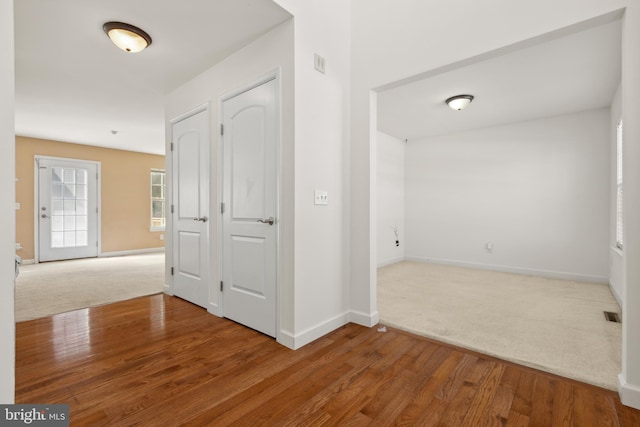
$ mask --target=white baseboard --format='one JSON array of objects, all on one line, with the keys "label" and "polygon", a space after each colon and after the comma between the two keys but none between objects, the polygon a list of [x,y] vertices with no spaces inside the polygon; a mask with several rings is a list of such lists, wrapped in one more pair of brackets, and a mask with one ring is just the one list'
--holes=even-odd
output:
[{"label": "white baseboard", "polygon": [[406,259],[404,257],[400,257],[396,258],[378,262],[377,267],[378,268],[379,268],[390,265],[400,262],[404,261]]},{"label": "white baseboard", "polygon": [[207,310],[209,313],[218,317],[223,317],[219,305],[215,303],[209,302],[209,307],[208,305]]},{"label": "white baseboard", "polygon": [[293,334],[289,331],[284,330],[280,330],[277,334],[276,341],[280,344],[290,349],[295,350],[295,339],[294,334]]},{"label": "white baseboard", "polygon": [[632,385],[627,383],[625,378],[624,378],[623,374],[618,374],[618,392],[622,403],[627,406],[640,410],[640,386]]},{"label": "white baseboard", "polygon": [[623,306],[623,304],[622,299],[613,285],[609,282],[609,286],[610,290],[617,302],[621,309]]},{"label": "white baseboard", "polygon": [[159,247],[157,248],[151,248],[132,250],[123,251],[105,252],[101,253],[98,257],[111,257],[124,256],[144,254],[165,252],[165,247]]},{"label": "white baseboard", "polygon": [[518,274],[529,275],[552,278],[556,279],[577,281],[607,284],[609,278],[600,276],[586,275],[573,273],[552,271],[532,269],[517,267],[502,266],[496,265],[477,263],[459,261],[442,259],[436,259],[416,257],[404,257],[408,261],[450,265],[462,267],[472,268]]},{"label": "white baseboard", "polygon": [[168,284],[163,284],[163,292],[168,295],[173,296],[173,295],[172,291],[171,286],[167,285]]},{"label": "white baseboard", "polygon": [[35,264],[35,259],[22,259],[21,264],[22,265],[26,265]]},{"label": "white baseboard", "polygon": [[296,350],[313,341],[323,336],[348,323],[349,321],[349,314],[345,312],[318,324],[294,335],[287,331],[281,330],[277,337],[277,341],[283,345],[294,350]]},{"label": "white baseboard", "polygon": [[367,327],[372,327],[379,323],[379,313],[376,311],[370,314],[365,313],[354,310],[349,311],[349,321],[353,323]]}]

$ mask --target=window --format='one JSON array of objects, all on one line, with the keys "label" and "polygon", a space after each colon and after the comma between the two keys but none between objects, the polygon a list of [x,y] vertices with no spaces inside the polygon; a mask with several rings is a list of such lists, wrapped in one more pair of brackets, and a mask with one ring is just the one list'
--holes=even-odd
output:
[{"label": "window", "polygon": [[166,222],[165,215],[166,192],[165,181],[166,172],[162,170],[151,170],[151,231],[160,231],[165,229]]},{"label": "window", "polygon": [[616,246],[621,249],[623,248],[623,124],[621,119],[617,124],[616,141],[616,184],[617,188],[616,197]]}]

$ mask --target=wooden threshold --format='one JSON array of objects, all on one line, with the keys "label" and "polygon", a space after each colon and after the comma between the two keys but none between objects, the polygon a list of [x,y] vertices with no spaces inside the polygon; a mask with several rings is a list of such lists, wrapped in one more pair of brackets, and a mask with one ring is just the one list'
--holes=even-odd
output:
[{"label": "wooden threshold", "polygon": [[16,328],[16,403],[70,404],[71,426],[189,425],[238,426],[276,425],[280,426],[343,425],[540,426],[640,426],[640,412],[622,405],[616,393],[390,328],[385,331],[349,324],[296,351],[289,350],[268,337],[227,320],[218,318],[183,300],[161,294],[19,323]]}]

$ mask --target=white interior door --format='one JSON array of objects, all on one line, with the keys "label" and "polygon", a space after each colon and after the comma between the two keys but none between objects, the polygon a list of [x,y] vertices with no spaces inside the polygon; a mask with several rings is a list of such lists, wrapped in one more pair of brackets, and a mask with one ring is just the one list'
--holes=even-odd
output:
[{"label": "white interior door", "polygon": [[38,233],[38,261],[48,261],[92,257],[98,256],[98,163],[40,157],[35,160],[38,171],[38,203],[37,207]]},{"label": "white interior door", "polygon": [[173,146],[172,151],[173,217],[173,291],[174,295],[206,308],[209,297],[209,168],[209,128],[208,111],[206,109],[172,124],[172,136]]},{"label": "white interior door", "polygon": [[271,336],[276,334],[277,233],[278,225],[277,217],[278,195],[277,189],[278,163],[278,130],[277,81],[274,79],[223,102],[223,200],[225,207],[223,215],[223,312],[224,316]]}]

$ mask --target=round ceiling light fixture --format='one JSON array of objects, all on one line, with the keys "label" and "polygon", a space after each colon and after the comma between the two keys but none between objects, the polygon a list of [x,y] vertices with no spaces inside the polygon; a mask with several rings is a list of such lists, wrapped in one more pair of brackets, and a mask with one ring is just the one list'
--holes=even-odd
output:
[{"label": "round ceiling light fixture", "polygon": [[117,47],[129,53],[136,53],[142,51],[152,43],[152,39],[146,32],[139,28],[132,25],[120,22],[115,22],[108,22],[103,25],[103,30]]},{"label": "round ceiling light fixture", "polygon": [[474,97],[473,95],[457,95],[447,99],[446,102],[447,105],[454,110],[461,110],[465,108],[473,101]]}]

